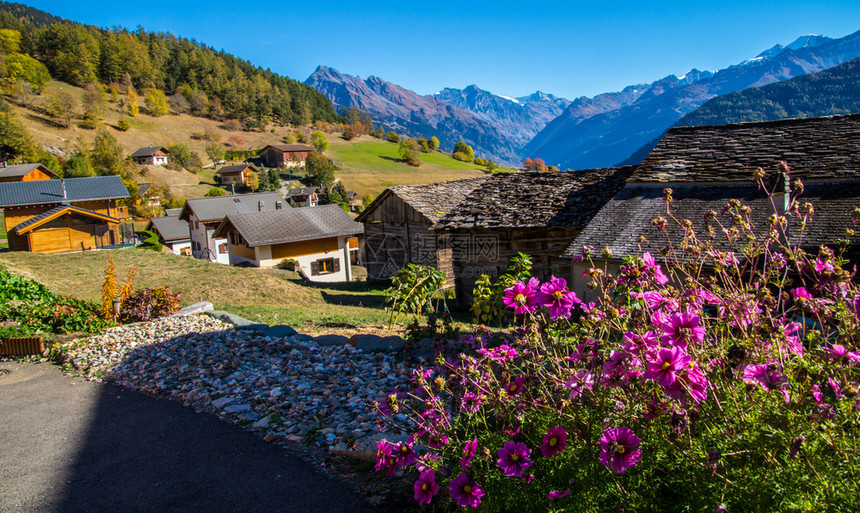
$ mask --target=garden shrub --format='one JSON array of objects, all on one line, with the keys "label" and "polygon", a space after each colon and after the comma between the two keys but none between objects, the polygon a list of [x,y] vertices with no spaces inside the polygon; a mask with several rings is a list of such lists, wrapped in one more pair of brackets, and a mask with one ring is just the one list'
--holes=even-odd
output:
[{"label": "garden shrub", "polygon": [[511,333],[495,334],[484,328],[461,340],[469,349],[461,354],[440,354],[432,367],[415,371],[413,388],[393,391],[377,404],[384,426],[413,433],[406,443],[379,442],[376,469],[392,475],[404,468],[419,503],[449,503],[498,511],[860,511],[860,410],[860,294],[840,250],[822,249],[814,255],[784,241],[802,239],[802,233],[785,234],[789,222],[801,232],[814,209],[794,199],[785,213],[775,213],[758,227],[749,208],[733,199],[720,214],[711,211],[703,229],[672,215],[670,190],[666,190],[666,210],[654,223],[659,230],[671,222],[683,227],[683,240],[664,240],[668,247],[661,264],[652,252],[626,257],[615,275],[593,263],[593,248],[584,248],[581,259],[592,266],[585,272],[598,299],[585,303],[567,288],[565,279],[554,277],[544,282],[523,276],[506,287],[502,301],[517,320]]},{"label": "garden shrub", "polygon": [[165,286],[152,288],[143,288],[136,291],[129,296],[123,304],[121,314],[123,322],[136,322],[147,321],[167,316],[179,310],[180,292],[172,292]]}]

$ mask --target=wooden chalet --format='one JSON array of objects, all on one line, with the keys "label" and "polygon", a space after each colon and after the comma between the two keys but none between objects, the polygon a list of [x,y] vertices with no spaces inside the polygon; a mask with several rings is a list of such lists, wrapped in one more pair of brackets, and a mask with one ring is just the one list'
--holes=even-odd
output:
[{"label": "wooden chalet", "polygon": [[31,164],[19,164],[0,167],[0,182],[12,182],[29,181],[48,180],[59,177],[58,175],[45,166],[39,163],[33,163]]},{"label": "wooden chalet", "polygon": [[261,162],[265,167],[274,168],[282,168],[300,167],[304,166],[306,158],[311,152],[316,151],[314,147],[300,144],[275,144],[264,147],[259,153],[259,158]]},{"label": "wooden chalet", "polygon": [[434,229],[447,214],[457,209],[460,204],[486,178],[480,177],[429,184],[396,186],[386,189],[355,219],[364,224],[365,240],[363,246],[362,260],[367,269],[369,279],[387,279],[410,263],[429,265],[447,272],[449,284],[454,283],[454,271],[451,256],[452,249],[445,239],[437,239]]},{"label": "wooden chalet", "polygon": [[324,205],[314,208],[288,208],[227,215],[214,232],[214,237],[228,239],[229,245],[230,264],[246,263],[258,267],[272,267],[287,259],[293,259],[297,265],[297,271],[311,281],[328,282],[352,281],[353,277],[351,256],[359,250],[358,237],[363,231],[362,224],[355,222],[339,205]]},{"label": "wooden chalet", "polygon": [[168,149],[162,146],[155,147],[149,146],[150,147],[141,148],[134,152],[131,156],[133,162],[140,165],[152,165],[159,166],[168,164],[168,157],[169,153]]},{"label": "wooden chalet", "polygon": [[510,264],[511,259],[521,252],[532,256],[534,275],[546,280],[552,274],[569,275],[571,263],[560,256],[603,205],[621,189],[634,167],[626,167],[564,172],[523,172],[493,175],[485,179],[455,208],[448,213],[435,225],[434,229],[441,244],[451,248],[451,261],[457,298],[460,303],[470,302],[476,279],[484,274],[494,278],[504,273]]},{"label": "wooden chalet", "polygon": [[43,180],[0,183],[0,208],[3,208],[9,248],[13,251],[26,251],[46,253],[57,253],[113,247],[133,241],[133,233],[129,235],[130,225],[120,225],[129,218],[126,207],[119,206],[119,201],[130,196],[118,175],[55,180]]},{"label": "wooden chalet", "polygon": [[317,206],[321,195],[321,189],[318,187],[306,187],[302,188],[287,189],[283,193],[286,200],[293,206],[299,206],[310,207]]},{"label": "wooden chalet", "polygon": [[[563,254],[565,259],[577,259],[585,245],[595,248],[594,260],[616,272],[623,256],[650,250],[655,256],[659,247],[665,246],[667,236],[677,242],[683,237],[682,230],[670,221],[662,233],[650,221],[665,214],[664,188],[673,189],[672,213],[678,219],[689,219],[700,237],[705,237],[704,220],[708,211],[721,212],[725,204],[735,198],[750,207],[754,226],[767,226],[767,218],[788,203],[790,190],[772,199],[754,183],[753,171],[763,168],[769,185],[786,180],[779,170],[779,162],[784,160],[790,167],[790,180],[801,179],[805,187],[798,201],[813,203],[815,214],[808,220],[800,241],[805,250],[816,253],[820,245],[833,245],[837,239],[847,239],[846,229],[852,228],[852,214],[855,207],[860,207],[860,115],[848,115],[712,126],[672,128],[639,166],[622,190],[603,207]],[[589,264],[574,262],[572,272],[577,294],[586,294],[586,281],[580,275]],[[851,237],[847,253],[850,260],[857,263],[860,252],[856,237]],[[796,222],[788,227],[789,243],[797,243],[800,227]],[[606,246],[614,255],[606,260],[599,255]],[[719,249],[728,249],[718,236],[712,242]],[[639,243],[640,236],[654,242],[654,246]],[[731,220],[719,219],[724,223],[731,224]]]},{"label": "wooden chalet", "polygon": [[192,256],[190,229],[189,223],[185,220],[178,218],[179,214],[178,209],[170,209],[171,211],[165,216],[151,218],[145,229],[156,233],[161,243],[177,255]]},{"label": "wooden chalet", "polygon": [[251,164],[243,163],[243,164],[224,166],[217,170],[215,174],[219,176],[222,185],[229,185],[233,184],[241,186],[248,186],[250,182],[249,179],[249,172],[259,173],[258,168]]}]

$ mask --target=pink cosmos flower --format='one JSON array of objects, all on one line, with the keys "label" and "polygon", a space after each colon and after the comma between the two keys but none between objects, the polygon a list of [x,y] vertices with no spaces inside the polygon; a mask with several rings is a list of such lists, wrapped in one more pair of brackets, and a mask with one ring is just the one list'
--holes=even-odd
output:
[{"label": "pink cosmos flower", "polygon": [[704,340],[705,330],[700,324],[701,320],[699,316],[689,312],[671,314],[663,326],[664,334],[662,341],[683,349],[686,349],[690,343],[700,343]]},{"label": "pink cosmos flower", "polygon": [[394,476],[398,467],[398,460],[397,456],[394,452],[394,446],[386,440],[382,440],[377,443],[376,462],[375,470],[378,471],[386,470],[386,476]]},{"label": "pink cosmos flower", "polygon": [[397,466],[404,467],[411,465],[416,461],[418,456],[411,443],[399,443],[392,448],[392,453],[397,457]]},{"label": "pink cosmos flower", "polygon": [[828,260],[822,260],[820,257],[815,259],[815,269],[817,273],[831,272],[835,270],[833,263]]},{"label": "pink cosmos flower", "polygon": [[463,470],[467,470],[468,466],[475,455],[478,443],[478,439],[474,439],[471,441],[466,443],[463,449],[463,456],[461,460],[461,467]]},{"label": "pink cosmos flower", "polygon": [[691,361],[684,372],[678,375],[674,383],[666,388],[666,393],[671,397],[686,405],[688,398],[692,398],[694,403],[699,404],[707,398],[707,392],[709,384],[707,379],[700,369],[697,363]]},{"label": "pink cosmos flower", "polygon": [[559,425],[548,430],[547,434],[543,438],[540,449],[544,457],[551,457],[562,452],[566,446],[567,436],[566,431]]},{"label": "pink cosmos flower", "polygon": [[642,293],[636,292],[630,292],[630,295],[635,298],[644,300],[647,305],[650,309],[655,310],[665,307],[670,312],[677,310],[679,305],[677,300],[664,297],[663,295],[655,291],[647,291]]},{"label": "pink cosmos flower", "polygon": [[506,386],[505,391],[507,395],[512,397],[517,395],[521,393],[524,389],[524,384],[526,381],[526,377],[516,377]]},{"label": "pink cosmos flower", "polygon": [[840,363],[845,362],[849,363],[856,362],[860,362],[860,357],[857,353],[848,351],[844,346],[835,344],[828,348],[823,348],[829,358],[833,361]]},{"label": "pink cosmos flower", "polygon": [[479,410],[483,403],[480,395],[472,392],[468,392],[463,395],[461,402],[461,409],[468,413],[474,413]]},{"label": "pink cosmos flower", "polygon": [[782,393],[786,402],[790,402],[790,397],[787,391],[788,379],[782,374],[778,362],[773,361],[762,364],[753,364],[747,365],[744,369],[742,378],[744,383],[757,384],[759,385],[767,392],[774,388]]},{"label": "pink cosmos flower", "polygon": [[422,472],[432,470],[438,466],[442,458],[436,453],[427,452],[422,454],[415,463],[415,467],[417,471]]},{"label": "pink cosmos flower", "polygon": [[641,459],[641,452],[639,448],[641,441],[633,432],[630,428],[624,427],[606,429],[603,433],[599,441],[601,452],[599,456],[599,461],[617,474],[621,474],[634,465]]},{"label": "pink cosmos flower", "polygon": [[570,317],[574,304],[581,304],[575,293],[567,289],[567,283],[565,279],[553,276],[548,283],[541,285],[540,290],[537,294],[537,298],[540,304],[547,307],[552,321],[561,318],[566,319]]},{"label": "pink cosmos flower", "polygon": [[449,484],[451,497],[459,506],[476,508],[480,505],[481,499],[485,494],[479,487],[477,483],[464,473],[461,474]]},{"label": "pink cosmos flower", "polygon": [[644,264],[644,269],[652,273],[656,283],[660,285],[666,284],[669,280],[667,276],[662,272],[661,267],[650,253],[649,251],[642,255],[642,260]]},{"label": "pink cosmos flower", "polygon": [[435,474],[433,470],[428,470],[421,473],[418,480],[414,483],[414,498],[421,504],[429,504],[434,496],[438,493],[439,487],[435,481]]},{"label": "pink cosmos flower", "polygon": [[497,451],[499,457],[497,463],[507,477],[522,477],[525,469],[531,466],[532,462],[529,458],[532,449],[528,449],[524,443],[518,443],[509,440],[505,442],[502,448]]},{"label": "pink cosmos flower", "polygon": [[655,379],[660,386],[667,387],[673,384],[676,379],[676,374],[683,370],[692,358],[683,351],[680,347],[674,347],[670,349],[660,349],[657,354],[654,360],[650,362],[644,375],[645,379]]},{"label": "pink cosmos flower", "polygon": [[558,490],[550,492],[546,497],[551,501],[556,501],[570,494],[570,489],[563,490],[565,491]]},{"label": "pink cosmos flower", "polygon": [[448,436],[444,434],[440,433],[432,433],[428,438],[428,445],[432,448],[441,448],[449,442],[450,440]]},{"label": "pink cosmos flower", "polygon": [[514,359],[519,356],[515,348],[505,344],[496,348],[484,349],[478,349],[477,352],[482,355],[487,356],[492,360],[502,364]]},{"label": "pink cosmos flower", "polygon": [[650,351],[657,347],[659,340],[657,334],[652,331],[647,331],[641,335],[628,331],[623,335],[622,348],[626,351],[639,354]]},{"label": "pink cosmos flower", "polygon": [[580,395],[585,390],[591,391],[595,382],[593,376],[588,370],[580,369],[573,375],[569,381],[565,383],[565,387],[571,390],[570,395],[570,399],[574,399]]},{"label": "pink cosmos flower", "polygon": [[512,287],[506,290],[503,300],[504,304],[510,308],[514,309],[515,314],[530,314],[534,312],[538,305],[537,292],[539,281],[536,277],[532,277],[527,284],[521,281],[516,282]]}]

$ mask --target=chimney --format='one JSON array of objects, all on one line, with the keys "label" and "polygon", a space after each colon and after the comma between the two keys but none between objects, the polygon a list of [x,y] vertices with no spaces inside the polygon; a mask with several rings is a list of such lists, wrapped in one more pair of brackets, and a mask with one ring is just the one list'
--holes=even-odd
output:
[{"label": "chimney", "polygon": [[62,191],[63,199],[67,199],[67,194],[65,186],[65,180],[63,179],[61,179],[61,187]]},{"label": "chimney", "polygon": [[282,208],[282,202],[280,201],[276,201],[275,205],[275,209],[277,210],[281,210]]},{"label": "chimney", "polygon": [[258,209],[260,212],[264,211],[265,206],[263,200],[259,200],[261,201],[258,201]]}]

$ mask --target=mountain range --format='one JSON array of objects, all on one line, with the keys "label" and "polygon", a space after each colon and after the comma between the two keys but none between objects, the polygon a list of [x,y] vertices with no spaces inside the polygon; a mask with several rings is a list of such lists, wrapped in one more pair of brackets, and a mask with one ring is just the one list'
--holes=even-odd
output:
[{"label": "mountain range", "polygon": [[306,81],[340,107],[358,107],[386,126],[419,137],[437,136],[446,150],[462,139],[472,145],[478,156],[489,157],[506,164],[516,164],[526,157],[540,158],[561,168],[582,169],[611,166],[623,162],[635,162],[653,146],[667,129],[712,98],[828,69],[860,56],[860,36],[859,32],[837,39],[816,35],[805,35],[786,45],[776,45],[745,61],[714,72],[694,69],[681,76],[670,75],[654,82],[631,85],[619,91],[568,100],[541,92],[521,98],[510,98],[493,94],[474,85],[461,89],[447,88],[434,95],[421,95],[373,76],[363,80],[321,65]]}]

